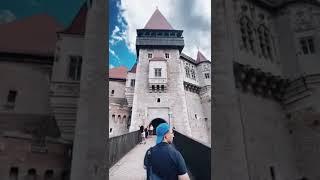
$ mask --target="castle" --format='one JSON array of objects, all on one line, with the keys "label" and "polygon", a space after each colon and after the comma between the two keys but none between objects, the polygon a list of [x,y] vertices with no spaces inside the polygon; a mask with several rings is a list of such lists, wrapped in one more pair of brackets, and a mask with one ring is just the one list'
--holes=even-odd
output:
[{"label": "castle", "polygon": [[142,126],[147,127],[151,125],[155,128],[162,122],[167,122],[178,131],[210,146],[211,122],[211,62],[199,51],[195,59],[192,58],[181,52],[184,46],[183,34],[183,30],[175,30],[168,22],[157,8],[143,29],[138,29],[136,43],[137,61],[130,71],[127,71],[125,67],[112,68],[109,73],[109,119],[110,137],[137,130]]}]

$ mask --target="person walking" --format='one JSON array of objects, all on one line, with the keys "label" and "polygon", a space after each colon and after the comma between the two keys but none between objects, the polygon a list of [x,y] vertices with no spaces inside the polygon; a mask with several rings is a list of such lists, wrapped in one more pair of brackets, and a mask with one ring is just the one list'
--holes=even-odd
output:
[{"label": "person walking", "polygon": [[152,125],[151,124],[149,128],[150,130],[150,135],[153,135],[153,131],[154,129]]},{"label": "person walking", "polygon": [[147,150],[144,159],[144,166],[147,171],[147,180],[186,180],[190,180],[187,170],[184,158],[179,151],[174,148],[173,144],[172,146],[174,134],[168,123],[161,123],[156,129],[156,145]]},{"label": "person walking", "polygon": [[148,136],[148,129],[146,128],[144,129],[145,135],[146,139]]}]

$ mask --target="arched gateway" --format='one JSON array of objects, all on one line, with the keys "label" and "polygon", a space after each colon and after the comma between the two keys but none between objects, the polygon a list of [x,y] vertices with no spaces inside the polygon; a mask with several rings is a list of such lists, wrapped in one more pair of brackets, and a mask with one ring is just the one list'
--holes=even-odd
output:
[{"label": "arched gateway", "polygon": [[156,132],[156,129],[159,124],[164,123],[169,123],[164,120],[160,118],[155,118],[157,119],[153,119],[149,124],[148,126],[149,128],[152,124],[153,128],[153,133],[155,136]]}]

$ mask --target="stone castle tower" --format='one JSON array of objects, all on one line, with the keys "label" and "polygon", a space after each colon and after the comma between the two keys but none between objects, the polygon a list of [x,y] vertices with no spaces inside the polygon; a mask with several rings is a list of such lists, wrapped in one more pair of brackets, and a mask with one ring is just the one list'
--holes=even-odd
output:
[{"label": "stone castle tower", "polygon": [[[208,96],[211,89],[210,81],[206,82],[197,80],[198,76],[204,76],[198,70],[203,68],[210,72],[210,63],[199,51],[197,61],[181,53],[184,46],[183,31],[174,29],[168,22],[158,9],[157,9],[151,17],[143,29],[138,29],[136,42],[137,60],[132,108],[132,115],[130,131],[135,131],[141,126],[147,127],[152,124],[155,128],[160,122],[167,122],[178,131],[188,136],[197,138],[197,139],[207,143],[209,133],[208,125],[210,121],[210,105],[211,97]],[[189,81],[185,77],[187,64],[191,69],[193,79]],[[209,106],[204,111],[205,104]]]},{"label": "stone castle tower", "polygon": [[107,143],[106,138],[106,130],[108,126],[106,119],[107,115],[106,111],[107,107],[105,102],[106,98],[105,90],[106,84],[105,77],[106,67],[105,69],[106,61],[107,30],[105,24],[107,19],[106,2],[107,1],[101,0],[88,1],[89,10],[88,10],[84,43],[84,54],[81,78],[80,91],[80,95],[78,103],[78,109],[76,126],[74,138],[73,153],[71,172],[71,180],[86,180],[90,179],[95,180],[102,180],[106,179],[106,174],[105,170],[106,164],[106,147]]}]

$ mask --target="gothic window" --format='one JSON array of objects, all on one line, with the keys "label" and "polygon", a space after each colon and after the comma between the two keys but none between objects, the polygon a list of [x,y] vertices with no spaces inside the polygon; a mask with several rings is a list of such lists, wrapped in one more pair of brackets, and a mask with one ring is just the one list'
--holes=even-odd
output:
[{"label": "gothic window", "polygon": [[155,71],[155,77],[161,77],[161,68],[156,68],[154,69]]},{"label": "gothic window", "polygon": [[157,87],[157,91],[159,91],[160,87],[159,85],[155,86]]},{"label": "gothic window", "polygon": [[150,53],[148,53],[148,58],[152,58],[152,54]]},{"label": "gothic window", "polygon": [[160,103],[160,98],[157,98],[157,102]]},{"label": "gothic window", "polygon": [[112,120],[116,123],[115,115],[113,113],[112,118]]},{"label": "gothic window", "polygon": [[273,166],[270,167],[270,172],[271,178],[272,180],[276,180],[275,175],[275,171]]},{"label": "gothic window", "polygon": [[69,67],[68,77],[70,80],[74,80],[79,81],[81,76],[81,71],[82,57],[80,56],[70,56]]},{"label": "gothic window", "polygon": [[205,73],[205,79],[209,79],[210,78],[210,74],[209,73]]},{"label": "gothic window", "polygon": [[191,69],[191,75],[192,79],[195,79],[195,73],[194,69]]},{"label": "gothic window", "polygon": [[189,78],[190,78],[190,71],[188,66],[186,66],[185,69],[186,73],[186,77]]},{"label": "gothic window", "polygon": [[11,167],[10,170],[9,175],[9,179],[12,180],[18,180],[18,174],[19,172],[18,167]]},{"label": "gothic window", "polygon": [[268,58],[272,59],[272,55],[271,40],[270,31],[264,25],[260,25],[258,29],[258,34],[260,47],[262,55],[266,58]]},{"label": "gothic window", "polygon": [[152,91],[156,90],[155,89],[155,86],[153,84],[152,86]]},{"label": "gothic window", "polygon": [[111,90],[111,95],[114,95],[114,90]]},{"label": "gothic window", "polygon": [[253,23],[251,21],[248,17],[245,16],[240,19],[240,27],[241,37],[242,43],[244,48],[250,50],[254,53],[255,53],[255,49],[254,44],[255,44],[254,40],[254,36],[253,31],[254,30]]},{"label": "gothic window", "polygon": [[53,178],[53,173],[54,175],[53,170],[46,170],[44,177],[44,180],[52,180]]},{"label": "gothic window", "polygon": [[169,53],[165,53],[165,58],[169,59],[167,58],[169,58]]},{"label": "gothic window", "polygon": [[109,133],[112,133],[112,130],[114,129],[110,128]]},{"label": "gothic window", "polygon": [[315,52],[314,46],[314,42],[312,37],[303,37],[305,38],[301,38],[300,41],[300,47],[304,55],[305,54],[314,54]]},{"label": "gothic window", "polygon": [[121,115],[118,115],[117,121],[121,123]]},{"label": "gothic window", "polygon": [[161,85],[161,91],[164,91],[164,85]]},{"label": "gothic window", "polygon": [[131,79],[131,81],[130,86],[133,87],[135,86],[135,79]]},{"label": "gothic window", "polygon": [[126,115],[124,115],[122,119],[122,122],[126,122]]},{"label": "gothic window", "polygon": [[27,175],[29,180],[36,180],[36,178],[37,174],[35,169],[33,168],[28,170],[28,174]]}]

